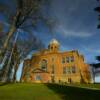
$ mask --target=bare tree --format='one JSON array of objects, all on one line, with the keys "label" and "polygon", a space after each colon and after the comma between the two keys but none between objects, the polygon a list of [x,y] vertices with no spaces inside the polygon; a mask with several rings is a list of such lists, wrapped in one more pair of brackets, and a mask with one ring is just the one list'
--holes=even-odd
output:
[{"label": "bare tree", "polygon": [[[7,34],[7,36],[3,45],[3,51],[6,49],[9,42],[9,41],[18,28],[23,28],[28,26],[32,26],[34,27],[39,20],[40,20],[44,21],[42,20],[46,19],[46,16],[44,19],[44,17],[41,12],[42,7],[47,3],[44,3],[44,1],[46,2],[49,0],[13,0],[11,1],[15,1],[15,8],[16,6],[14,13],[11,8],[10,11],[11,9],[10,13],[11,12],[9,15],[7,11],[7,15],[10,19],[11,17],[10,23],[9,21],[10,26],[9,30]],[[6,6],[1,5],[4,7]],[[5,14],[5,9],[4,12]]]},{"label": "bare tree", "polygon": [[[10,49],[10,53],[11,51],[11,46],[8,45],[11,45],[10,42],[11,39],[14,35],[18,29],[25,30],[25,31],[29,30],[29,28],[34,28],[37,24],[39,21],[46,22],[48,21],[48,17],[43,15],[42,12],[42,7],[43,7],[48,4],[46,2],[50,1],[48,0],[12,0],[14,3],[15,4],[15,8],[11,9],[13,8],[9,7],[5,4],[0,4],[0,11],[5,14],[8,19],[8,20],[7,24],[9,25],[9,29],[6,35],[6,39],[5,37],[3,44],[2,49],[0,49],[0,57],[2,53],[3,57],[6,53],[4,52],[9,51],[6,49]],[[41,41],[36,41],[38,40],[34,37],[36,36],[30,36],[31,39],[31,37],[35,38],[31,40],[29,39],[29,40],[24,40],[23,38],[23,41],[19,39],[17,44],[16,44],[18,49],[19,55],[19,59],[17,60],[22,59],[29,54],[29,53],[32,49],[36,49],[38,48],[37,44],[41,43]],[[16,61],[15,66],[15,71],[14,78],[15,80],[15,75],[18,68],[19,62],[20,61],[14,60]],[[5,73],[5,68],[7,67],[7,62],[5,62],[3,69],[4,71],[1,71]],[[9,72],[13,69],[11,68],[13,64],[12,64],[9,70],[10,70],[10,71],[6,70],[7,71]],[[21,51],[20,48],[24,46],[24,49],[23,47]],[[50,23],[47,24],[50,25]],[[27,27],[28,29],[26,30]],[[13,59],[12,61],[14,62]],[[27,33],[29,33],[28,31]],[[30,42],[28,41],[30,40]],[[33,46],[32,44],[33,42]],[[26,44],[28,45],[25,45]]]},{"label": "bare tree", "polygon": [[[23,32],[21,33],[20,34],[16,43],[17,44],[13,44],[13,43],[15,36],[15,34],[13,37],[10,42],[9,51],[9,53],[6,61],[5,62],[5,63],[2,69],[2,77],[5,82],[5,77],[6,79],[6,81],[10,81],[12,80],[13,82],[16,81],[16,73],[19,67],[19,65],[24,59],[25,58],[27,57],[27,54],[28,56],[31,51],[32,53],[32,50],[35,50],[44,48],[44,46],[40,40],[32,33],[30,31],[30,34],[28,34]],[[12,49],[12,44],[13,46],[13,52],[10,62],[9,67],[8,64],[10,58],[10,55],[9,55]],[[12,70],[13,68],[14,72],[13,74]],[[24,38],[23,36],[24,34]]]}]

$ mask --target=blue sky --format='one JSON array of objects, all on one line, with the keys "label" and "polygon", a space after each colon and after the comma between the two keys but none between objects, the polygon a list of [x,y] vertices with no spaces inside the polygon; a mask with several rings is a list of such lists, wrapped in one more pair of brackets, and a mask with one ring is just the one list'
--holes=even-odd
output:
[{"label": "blue sky", "polygon": [[[44,28],[39,28],[38,32],[34,32],[36,36],[38,36],[43,42],[46,46],[46,48],[49,42],[52,38],[56,38],[59,42],[61,47],[62,52],[63,51],[76,49],[77,50],[84,55],[85,59],[85,62],[90,63],[97,61],[95,59],[96,54],[97,55],[100,55],[100,44],[99,46],[100,40],[100,30],[97,29],[97,25],[98,23],[97,18],[97,14],[93,9],[98,5],[96,0],[50,0],[52,1],[50,5],[47,10],[50,10],[46,12],[48,16],[52,16],[57,22],[56,26],[54,26],[54,30],[53,34],[48,33],[48,31]],[[0,16],[0,19],[4,19],[3,17],[1,18]],[[8,0],[3,0],[6,1]],[[100,79],[96,79],[99,80],[100,80]]]},{"label": "blue sky", "polygon": [[97,3],[95,0],[51,0],[53,1],[51,5],[51,9],[49,9],[51,12],[51,16],[52,16],[57,19],[58,23],[55,27],[55,33],[52,35],[48,35],[44,30],[43,32],[39,34],[41,39],[45,41],[44,42],[47,46],[46,42],[47,43],[52,39],[50,38],[55,38],[59,41],[61,45],[61,49],[63,50],[78,49],[80,53],[84,54],[85,58],[86,58],[86,62],[90,63],[95,61],[94,60],[96,55],[100,54],[100,46],[98,45],[100,42],[100,38],[99,29],[98,31],[96,27],[97,25],[97,15],[94,11],[93,9],[96,7]]}]

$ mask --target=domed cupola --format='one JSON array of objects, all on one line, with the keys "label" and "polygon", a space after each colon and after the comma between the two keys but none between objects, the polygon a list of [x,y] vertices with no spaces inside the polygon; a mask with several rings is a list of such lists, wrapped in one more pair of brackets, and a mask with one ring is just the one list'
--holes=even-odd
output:
[{"label": "domed cupola", "polygon": [[53,52],[57,52],[59,49],[59,44],[60,46],[59,42],[55,39],[52,39],[49,44],[48,47],[49,50]]}]

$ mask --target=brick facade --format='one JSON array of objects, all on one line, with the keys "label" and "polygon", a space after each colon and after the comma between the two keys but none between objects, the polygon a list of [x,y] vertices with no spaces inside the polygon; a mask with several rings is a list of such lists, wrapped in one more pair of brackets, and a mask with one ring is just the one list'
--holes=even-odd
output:
[{"label": "brick facade", "polygon": [[84,62],[84,58],[83,56],[79,54],[77,50],[68,51],[64,52],[59,51],[59,46],[60,46],[56,39],[54,39],[49,43],[48,48],[49,49],[45,49],[33,54],[31,59],[26,59],[24,62],[23,66],[23,70],[21,78],[22,83],[23,82],[37,82],[35,83],[42,82],[40,83],[54,82],[59,83],[57,82],[76,83],[82,83],[82,82],[86,83],[90,83],[91,79],[90,78],[89,65]]}]

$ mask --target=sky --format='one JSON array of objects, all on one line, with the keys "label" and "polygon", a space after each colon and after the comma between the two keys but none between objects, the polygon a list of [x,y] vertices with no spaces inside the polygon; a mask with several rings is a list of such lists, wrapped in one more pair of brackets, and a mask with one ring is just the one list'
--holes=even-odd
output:
[{"label": "sky", "polygon": [[94,9],[97,5],[97,4],[96,0],[51,0],[52,2],[47,10],[50,10],[47,13],[48,16],[52,16],[57,22],[55,27],[54,25],[54,32],[52,33],[48,33],[48,31],[42,27],[41,29],[42,24],[39,28],[39,30],[38,32],[34,32],[43,42],[46,46],[46,48],[48,44],[52,38],[56,38],[59,41],[62,52],[63,51],[76,49],[77,50],[84,55],[87,63],[90,63],[95,62],[95,56],[100,54],[100,46],[98,45],[100,42],[100,36],[99,32],[100,30],[97,29],[98,20],[97,19],[97,14],[94,10]]},{"label": "sky", "polygon": [[[97,19],[97,14],[94,10],[94,8],[98,5],[96,0],[51,0],[51,2],[47,10],[47,15],[52,16],[57,22],[55,27],[54,25],[54,32],[52,33],[48,33],[48,31],[44,28],[39,28],[39,30],[38,32],[34,32],[37,37],[39,37],[46,46],[46,48],[48,44],[51,39],[54,38],[58,40],[60,44],[60,49],[61,51],[74,50],[78,50],[79,52],[79,53],[83,54],[85,58],[85,62],[87,63],[91,63],[96,62],[95,57],[95,56],[100,55],[100,44],[99,46],[100,40],[100,30],[97,29],[98,20]],[[100,82],[100,78],[98,78],[97,81],[99,80]],[[3,19],[1,16],[0,19]],[[3,0],[6,1],[7,3],[7,0]],[[21,71],[21,68],[20,69]]]},{"label": "sky", "polygon": [[100,36],[99,32],[100,30],[97,29],[97,22],[98,24],[97,18],[97,14],[93,9],[96,7],[97,3],[95,0],[52,0],[51,9],[49,9],[51,12],[51,16],[53,16],[57,19],[58,23],[55,27],[55,33],[52,35],[48,35],[45,31],[41,33],[40,32],[40,37],[44,42],[47,46],[46,42],[47,43],[52,39],[50,38],[55,38],[59,41],[61,46],[61,50],[65,50],[78,49],[80,53],[81,53],[85,56],[86,62],[90,63],[95,61],[95,56],[99,54],[100,54],[100,46],[98,45],[100,42]]}]

